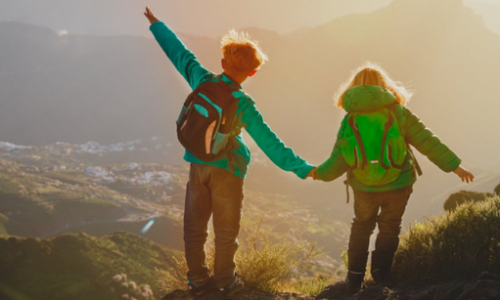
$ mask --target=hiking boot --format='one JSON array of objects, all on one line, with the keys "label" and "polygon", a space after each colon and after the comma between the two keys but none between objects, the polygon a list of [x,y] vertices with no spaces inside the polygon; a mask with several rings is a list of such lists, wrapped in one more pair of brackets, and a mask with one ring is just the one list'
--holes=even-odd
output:
[{"label": "hiking boot", "polygon": [[394,254],[393,252],[377,251],[377,250],[372,252],[371,274],[377,285],[378,285],[392,289],[396,284],[392,276],[391,271]]},{"label": "hiking boot", "polygon": [[362,288],[365,275],[366,268],[366,264],[368,259],[369,252],[365,251],[357,251],[349,249],[347,254],[348,258],[348,272],[346,277],[346,281],[347,289],[349,293],[354,294],[358,292]]},{"label": "hiking boot", "polygon": [[189,293],[194,300],[214,300],[220,298],[220,289],[216,285],[212,277],[206,281],[201,283],[188,282],[188,287]]},{"label": "hiking boot", "polygon": [[242,291],[243,291],[244,287],[244,283],[240,277],[236,274],[233,282],[225,286],[222,290],[222,294],[224,298],[229,298],[233,296]]},{"label": "hiking boot", "polygon": [[358,272],[348,271],[346,278],[346,288],[348,293],[354,294],[358,292],[363,286],[363,283],[365,275],[364,272]]},{"label": "hiking boot", "polygon": [[395,287],[396,283],[392,276],[390,272],[385,271],[381,269],[378,269],[371,272],[373,278],[377,285],[391,289]]}]

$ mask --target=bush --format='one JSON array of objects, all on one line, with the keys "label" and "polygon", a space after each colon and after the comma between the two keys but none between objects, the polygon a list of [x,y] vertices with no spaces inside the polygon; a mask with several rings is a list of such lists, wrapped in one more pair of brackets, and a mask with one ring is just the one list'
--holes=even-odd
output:
[{"label": "bush", "polygon": [[500,195],[500,184],[499,184],[495,187],[494,192],[496,195]]},{"label": "bush", "polygon": [[469,203],[459,206],[452,212],[426,221],[422,224],[417,223],[410,229],[408,233],[402,236],[401,243],[395,257],[393,268],[395,274],[401,281],[412,282],[421,281],[436,282],[455,279],[469,279],[475,277],[481,272],[487,270],[496,274],[500,273],[500,196],[487,198],[484,202]]},{"label": "bush", "polygon": [[[236,254],[235,259],[238,273],[242,277],[246,287],[258,289],[265,292],[282,292],[290,289],[310,291],[316,293],[326,285],[324,276],[318,276],[314,278],[309,278],[301,284],[296,281],[292,278],[292,274],[299,274],[307,268],[311,262],[323,255],[322,249],[317,249],[315,244],[305,244],[299,245],[282,241],[272,242],[268,234],[261,232],[257,229],[253,234],[248,235],[242,242]],[[184,259],[177,261],[176,265],[167,270],[158,270],[161,274],[159,285],[165,292],[170,292],[176,289],[186,289],[186,275],[188,268]],[[212,271],[215,252],[214,246],[207,251],[207,264]]]},{"label": "bush", "polygon": [[467,202],[476,202],[483,201],[486,199],[484,198],[492,197],[493,195],[489,193],[483,193],[479,192],[467,191],[462,190],[462,191],[453,194],[445,201],[444,205],[444,209],[448,212],[453,210],[458,206]]}]

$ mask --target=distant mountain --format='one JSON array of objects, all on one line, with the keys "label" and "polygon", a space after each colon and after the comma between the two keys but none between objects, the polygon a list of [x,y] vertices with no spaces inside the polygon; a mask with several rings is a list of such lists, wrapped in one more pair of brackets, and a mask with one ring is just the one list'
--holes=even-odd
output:
[{"label": "distant mountain", "polygon": [[500,35],[500,20],[498,17],[500,13],[500,7],[499,3],[490,3],[479,1],[466,1],[465,3],[467,7],[469,7],[482,16],[485,24],[487,28],[498,35]]},{"label": "distant mountain", "polygon": [[[500,77],[500,38],[486,29],[480,17],[467,8],[458,0],[396,0],[388,6],[372,13],[347,16],[316,28],[304,39],[287,43],[279,41],[269,46],[270,62],[260,74],[260,84],[252,93],[265,112],[270,111],[270,122],[280,135],[288,142],[302,141],[294,145],[300,153],[309,153],[314,157],[325,157],[329,152],[338,128],[339,112],[332,108],[332,97],[338,85],[348,78],[351,71],[366,61],[378,62],[397,80],[404,82],[417,91],[409,106],[430,128],[468,162],[486,166],[499,159],[500,140],[484,136],[500,125],[497,115],[500,105],[497,99],[496,79]],[[276,118],[273,113],[284,109],[290,110]],[[330,145],[325,146],[325,138]]]},{"label": "distant mountain", "polygon": [[[173,132],[172,124],[177,112],[178,102],[185,98],[186,86],[182,85],[169,65],[165,63],[164,56],[150,39],[126,37],[97,37],[78,35],[60,35],[52,30],[16,23],[0,23],[0,37],[4,42],[1,47],[0,91],[3,107],[0,113],[0,118],[9,126],[1,126],[0,135],[5,140],[25,145],[29,140],[34,144],[52,143],[57,141],[78,142],[93,140],[109,142],[127,140],[156,135],[164,137]],[[173,90],[169,87],[174,81],[177,88]]]},{"label": "distant mountain", "polygon": [[[485,132],[497,126],[496,110],[500,108],[496,95],[495,79],[500,71],[500,38],[486,29],[480,17],[464,6],[460,0],[397,0],[376,12],[343,17],[296,37],[292,35],[282,36],[270,31],[249,29],[250,33],[258,39],[270,56],[270,62],[261,69],[259,75],[245,83],[245,89],[255,98],[267,121],[286,142],[319,163],[330,151],[342,112],[333,108],[331,98],[339,84],[348,78],[350,71],[368,60],[381,63],[395,78],[411,85],[417,92],[410,107],[438,134],[466,159],[482,164],[492,159],[497,160],[500,142],[495,139],[484,140],[478,132]],[[5,140],[21,144],[39,144],[63,141],[82,143],[91,140],[108,143],[155,135],[175,139],[173,122],[177,115],[179,107],[189,90],[153,40],[133,37],[96,37],[80,35],[63,35],[51,30],[15,23],[0,23],[0,37],[5,41],[0,48],[0,97],[5,106],[0,112],[0,135]],[[220,71],[218,40],[183,35],[184,42],[197,54],[204,65],[215,72]],[[481,155],[477,155],[477,145],[481,145]]]}]

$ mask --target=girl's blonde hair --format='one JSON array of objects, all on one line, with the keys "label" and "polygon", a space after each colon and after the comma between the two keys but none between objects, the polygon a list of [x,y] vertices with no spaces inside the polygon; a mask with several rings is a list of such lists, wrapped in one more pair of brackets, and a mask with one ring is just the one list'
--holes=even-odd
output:
[{"label": "girl's blonde hair", "polygon": [[391,79],[386,72],[379,66],[368,61],[366,64],[354,71],[350,79],[341,85],[335,97],[337,106],[343,109],[343,99],[345,94],[350,88],[361,85],[375,85],[380,86],[390,91],[396,98],[396,102],[404,106],[410,100],[413,95],[413,93],[406,89],[401,82],[397,82]]},{"label": "girl's blonde hair", "polygon": [[221,40],[221,48],[223,56],[228,65],[229,66],[243,72],[250,72],[257,69],[267,61],[267,57],[260,48],[257,41],[251,39],[247,33],[242,32],[238,32],[232,29]]}]

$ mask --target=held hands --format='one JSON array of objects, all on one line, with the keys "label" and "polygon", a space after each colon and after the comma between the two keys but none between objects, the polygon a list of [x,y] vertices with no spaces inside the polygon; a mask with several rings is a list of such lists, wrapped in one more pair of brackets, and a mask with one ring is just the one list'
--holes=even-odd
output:
[{"label": "held hands", "polygon": [[[458,166],[453,172],[459,176],[463,182],[467,182],[468,183],[473,182],[474,178],[474,176],[472,173],[461,166]],[[318,176],[317,175],[317,167],[315,167],[315,168],[311,170],[309,174],[306,176],[306,180],[307,178],[311,178],[314,180],[319,180]]]},{"label": "held hands", "polygon": [[316,181],[316,180],[320,180],[319,179],[317,176],[317,167],[315,167],[315,169],[314,167],[306,177],[306,179],[309,178],[311,178]]},{"label": "held hands", "polygon": [[144,14],[151,24],[152,24],[159,21],[159,20],[153,13],[149,7],[146,7],[146,12],[145,10]]},{"label": "held hands", "polygon": [[468,182],[466,183],[473,182],[474,176],[471,172],[467,170],[460,166],[453,171],[453,172],[459,176],[463,182]]}]

